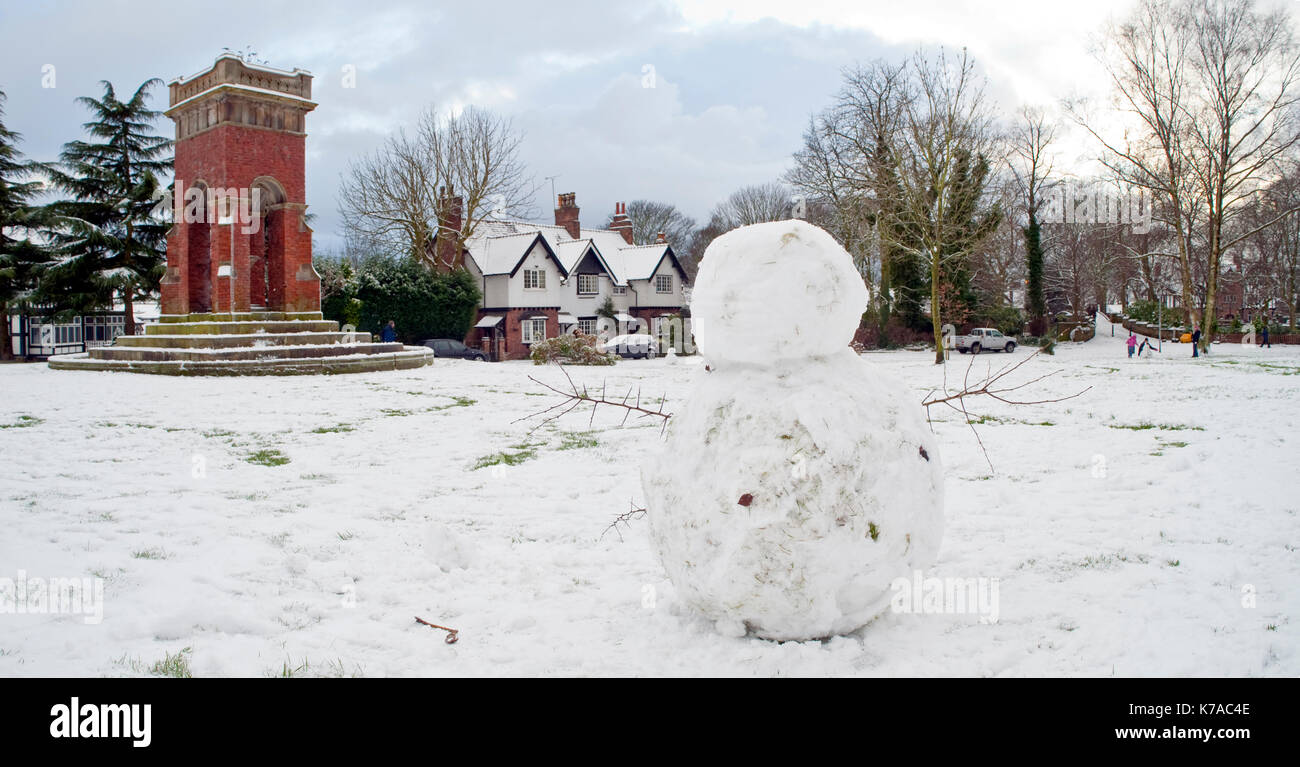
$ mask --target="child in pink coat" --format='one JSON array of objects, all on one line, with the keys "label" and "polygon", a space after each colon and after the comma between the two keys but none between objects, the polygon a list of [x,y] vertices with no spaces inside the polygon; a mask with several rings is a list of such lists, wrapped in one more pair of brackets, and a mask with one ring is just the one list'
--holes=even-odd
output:
[{"label": "child in pink coat", "polygon": [[1136,334],[1132,331],[1127,339],[1128,355],[1131,359],[1134,355],[1137,344]]}]

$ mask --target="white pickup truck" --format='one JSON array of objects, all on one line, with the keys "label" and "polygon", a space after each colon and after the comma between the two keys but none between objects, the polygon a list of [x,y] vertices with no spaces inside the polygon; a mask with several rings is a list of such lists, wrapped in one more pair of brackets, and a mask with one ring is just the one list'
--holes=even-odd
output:
[{"label": "white pickup truck", "polygon": [[982,351],[1004,351],[1010,353],[1016,348],[1016,342],[1011,338],[1005,336],[998,330],[991,328],[974,328],[970,334],[958,336],[954,339],[954,347],[962,354],[969,353],[978,354]]}]

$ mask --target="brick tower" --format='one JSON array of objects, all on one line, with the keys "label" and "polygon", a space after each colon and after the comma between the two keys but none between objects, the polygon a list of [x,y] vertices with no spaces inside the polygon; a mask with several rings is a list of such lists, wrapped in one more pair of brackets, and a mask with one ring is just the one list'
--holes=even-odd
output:
[{"label": "brick tower", "polygon": [[146,326],[144,335],[117,337],[112,345],[49,358],[52,369],[132,372],[169,375],[303,375],[412,369],[433,363],[432,349],[372,339],[370,332],[355,332],[321,316],[320,280],[311,263],[311,232],[305,222],[305,115],[317,106],[311,100],[311,75],[301,70],[285,71],[251,64],[230,53],[199,74],[171,82],[168,115],[176,122],[174,220],[167,242],[167,270],[161,286],[162,315],[157,323]]},{"label": "brick tower", "polygon": [[305,222],[305,117],[316,105],[311,99],[312,75],[302,70],[284,71],[246,62],[234,54],[224,54],[206,71],[170,82],[168,116],[175,120],[175,214],[167,245],[167,271],[160,288],[163,315],[259,313],[311,314],[320,310],[320,281],[311,264],[311,232]]}]

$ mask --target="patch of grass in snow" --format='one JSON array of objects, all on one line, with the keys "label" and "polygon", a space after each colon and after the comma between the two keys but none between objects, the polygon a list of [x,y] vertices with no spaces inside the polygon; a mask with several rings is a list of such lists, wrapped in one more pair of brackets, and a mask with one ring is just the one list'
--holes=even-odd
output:
[{"label": "patch of grass in snow", "polygon": [[18,416],[16,421],[4,424],[0,424],[0,429],[20,428],[33,427],[38,425],[44,422],[44,420],[34,416],[24,414]]},{"label": "patch of grass in snow", "polygon": [[412,412],[408,410],[398,409],[381,409],[380,411],[384,416],[393,417],[400,417],[412,415]]},{"label": "patch of grass in snow", "polygon": [[561,436],[562,441],[560,445],[557,449],[562,451],[578,449],[592,448],[598,446],[598,439],[594,436],[597,432],[589,431],[581,432],[564,432]]},{"label": "patch of grass in snow", "polygon": [[877,541],[880,533],[879,527],[873,522],[869,522],[869,535],[873,541]]},{"label": "patch of grass in snow", "polygon": [[278,466],[286,464],[290,462],[290,458],[276,449],[263,449],[248,455],[245,459],[247,462],[265,466]]},{"label": "patch of grass in snow", "polygon": [[435,412],[449,409],[457,407],[467,407],[476,404],[476,400],[471,398],[456,396],[451,404],[432,406],[425,409],[425,412]]},{"label": "patch of grass in snow", "polygon": [[300,676],[305,676],[310,667],[308,661],[305,657],[300,665],[295,666],[291,666],[292,660],[286,660],[282,665],[281,669],[278,673],[274,672],[267,675],[276,678],[292,678]]},{"label": "patch of grass in snow", "polygon": [[189,658],[192,648],[186,647],[174,654],[166,653],[164,659],[155,662],[149,669],[149,673],[156,676],[175,678],[192,678],[192,673],[189,664]]},{"label": "patch of grass in snow", "polygon": [[268,669],[265,675],[272,678],[330,677],[335,678],[358,678],[364,676],[362,669],[359,665],[349,670],[341,658],[326,663],[325,667],[313,667],[305,656],[296,666],[291,658],[283,662],[280,670]]},{"label": "patch of grass in snow", "polygon": [[1171,567],[1178,567],[1180,564],[1180,560],[1176,559],[1167,560],[1167,565]]},{"label": "patch of grass in snow", "polygon": [[161,548],[148,548],[150,549],[137,550],[132,552],[132,557],[138,559],[160,560],[168,558],[165,550]]},{"label": "patch of grass in snow", "polygon": [[342,423],[335,426],[324,427],[324,426],[313,429],[312,433],[318,434],[333,433],[340,433],[351,432],[356,429],[350,425],[345,423]]},{"label": "patch of grass in snow", "polygon": [[1137,424],[1108,424],[1108,428],[1139,431],[1155,429],[1165,431],[1177,431],[1184,430],[1205,431],[1204,427],[1178,424],[1158,424],[1145,421]]},{"label": "patch of grass in snow", "polygon": [[231,437],[236,435],[236,433],[232,431],[221,429],[212,429],[201,432],[202,436],[209,438],[218,438]]},{"label": "patch of grass in snow", "polygon": [[1038,426],[1053,426],[1056,424],[1050,421],[1034,422],[1011,418],[1006,418],[989,415],[984,415],[977,418],[969,419],[970,424],[979,425],[989,423],[999,423]]},{"label": "patch of grass in snow", "polygon": [[131,658],[124,654],[119,658],[113,660],[113,664],[125,667],[134,673],[141,674],[147,673],[145,667],[142,661],[137,658]]},{"label": "patch of grass in snow", "polygon": [[537,449],[544,443],[537,443],[523,442],[509,447],[515,452],[503,451],[480,457],[471,470],[477,470],[488,467],[498,465],[514,466],[536,457]]},{"label": "patch of grass in snow", "polygon": [[1076,568],[1084,568],[1107,569],[1121,563],[1133,563],[1146,564],[1150,560],[1147,556],[1139,554],[1133,556],[1123,552],[1117,552],[1113,554],[1090,555],[1072,564]]},{"label": "patch of grass in snow", "polygon": [[348,530],[337,532],[338,538],[343,541],[347,541],[352,539],[356,536],[352,531]]},{"label": "patch of grass in snow", "polygon": [[1280,370],[1282,375],[1290,376],[1291,375],[1300,375],[1300,367],[1284,365],[1280,365],[1266,362],[1255,362],[1256,365],[1266,370]]}]

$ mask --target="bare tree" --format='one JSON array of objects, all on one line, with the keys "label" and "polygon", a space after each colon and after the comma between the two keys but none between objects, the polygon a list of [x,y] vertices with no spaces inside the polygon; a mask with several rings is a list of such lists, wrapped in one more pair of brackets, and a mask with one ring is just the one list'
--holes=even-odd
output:
[{"label": "bare tree", "polygon": [[1174,0],[1143,0],[1128,19],[1108,28],[1096,53],[1110,75],[1112,90],[1111,109],[1127,119],[1116,138],[1103,132],[1104,118],[1089,113],[1085,102],[1067,103],[1070,116],[1104,147],[1101,161],[1116,179],[1161,200],[1162,220],[1169,226],[1180,272],[1184,310],[1192,308],[1192,273],[1187,212],[1189,192],[1183,144],[1186,133],[1188,91],[1186,73],[1191,39]]},{"label": "bare tree", "polygon": [[[340,214],[350,236],[414,258],[441,261],[435,265],[445,269],[459,266],[464,240],[472,236],[478,224],[490,216],[526,216],[536,188],[518,155],[522,138],[509,119],[471,106],[457,115],[442,116],[432,106],[422,113],[412,133],[400,129],[373,153],[352,162],[342,178],[339,197]],[[460,197],[463,207],[461,228],[448,230],[439,223],[449,217],[445,207],[453,197]],[[437,239],[453,238],[446,248],[433,247]]]},{"label": "bare tree", "polygon": [[[1286,11],[1257,12],[1253,0],[1142,0],[1131,18],[1107,31],[1100,55],[1111,76],[1116,110],[1129,120],[1118,138],[1103,132],[1103,120],[1088,116],[1080,104],[1071,105],[1075,119],[1103,144],[1103,162],[1119,178],[1154,195],[1158,218],[1170,228],[1174,253],[1180,270],[1183,309],[1195,323],[1201,306],[1202,343],[1207,349],[1215,333],[1216,303],[1223,254],[1253,234],[1253,230],[1232,225],[1256,191],[1269,182],[1273,163],[1300,143],[1300,128],[1295,120],[1300,59]],[[1284,212],[1262,226],[1276,224]]]},{"label": "bare tree", "polygon": [[[1265,295],[1269,301],[1278,300],[1287,307],[1290,330],[1295,331],[1297,327],[1297,312],[1300,308],[1300,213],[1281,214],[1285,210],[1295,210],[1300,204],[1300,165],[1293,161],[1287,163],[1278,180],[1253,202],[1245,226],[1253,230],[1251,244],[1257,259],[1259,273],[1265,284]],[[1276,219],[1276,224],[1265,228],[1259,225]]]},{"label": "bare tree", "polygon": [[[1269,179],[1269,170],[1300,143],[1300,125],[1294,113],[1300,101],[1300,55],[1288,12],[1281,10],[1266,13],[1256,11],[1253,0],[1194,0],[1186,16],[1193,32],[1192,67],[1200,93],[1190,113],[1188,147],[1190,171],[1205,204],[1203,214],[1206,244],[1204,324],[1203,346],[1208,346],[1215,332],[1217,289],[1223,255],[1252,234],[1254,230],[1234,231],[1234,220]],[[1293,207],[1259,226],[1268,227],[1293,211]]]},{"label": "bare tree", "polygon": [[437,171],[430,152],[400,129],[373,153],[352,161],[342,176],[339,193],[339,211],[348,236],[356,240],[370,243],[390,252],[403,252],[412,257],[419,257],[433,237],[437,214]]},{"label": "bare tree", "polygon": [[789,189],[781,183],[771,182],[763,184],[746,186],[737,190],[713,208],[708,223],[696,233],[689,258],[696,266],[704,252],[714,239],[731,230],[742,226],[789,219],[793,211],[793,198]]},{"label": "bare tree", "polygon": [[1055,138],[1055,126],[1049,121],[1041,108],[1023,107],[1009,141],[1010,166],[1023,202],[1026,222],[1023,231],[1025,246],[1025,305],[1033,334],[1040,335],[1045,331],[1046,304],[1043,281],[1044,249],[1041,237],[1040,212],[1052,185],[1051,176],[1053,168],[1050,147]]},{"label": "bare tree", "polygon": [[790,191],[784,184],[773,182],[769,183],[745,186],[732,193],[727,199],[715,206],[711,214],[711,222],[717,222],[729,229],[760,223],[783,220],[790,217],[792,209],[792,196]]},{"label": "bare tree", "polygon": [[[930,275],[930,315],[936,350],[936,365],[944,362],[941,286],[944,270],[952,263],[969,257],[982,243],[981,231],[991,232],[1001,214],[997,206],[987,207],[981,201],[970,199],[968,168],[978,160],[993,154],[996,147],[992,113],[985,99],[983,79],[977,76],[974,62],[964,50],[955,59],[942,51],[931,60],[917,52],[912,63],[916,81],[916,95],[903,106],[902,130],[891,151],[898,182],[896,216],[916,237],[899,244],[927,263]],[[977,212],[982,221],[973,231],[967,219]]]},{"label": "bare tree", "polygon": [[[682,212],[673,204],[640,199],[627,202],[626,213],[632,224],[633,242],[638,245],[654,244],[662,233],[667,241],[674,249],[684,253],[689,252],[697,227],[696,221]],[[607,220],[606,227],[614,223],[612,214]]]},{"label": "bare tree", "polygon": [[895,64],[878,61],[844,70],[844,82],[832,106],[812,119],[804,135],[804,147],[794,154],[794,165],[785,178],[805,200],[809,219],[825,224],[855,260],[873,296],[877,309],[879,329],[882,337],[898,303],[906,305],[909,318],[919,314],[920,288],[912,263],[902,263],[912,256],[901,253],[898,243],[902,236],[894,206],[898,198],[892,147],[900,132],[904,104],[913,96],[908,63]]},{"label": "bare tree", "polygon": [[472,236],[482,220],[507,216],[520,218],[528,216],[537,190],[535,179],[529,175],[519,155],[523,135],[508,118],[471,106],[459,114],[440,119],[430,110],[426,112],[419,125],[421,141],[433,150],[440,188],[445,184],[448,196],[460,197],[463,205],[462,225],[458,231],[439,226],[438,237],[454,239],[450,247],[437,249],[438,268],[458,268],[462,262],[464,241]]}]

